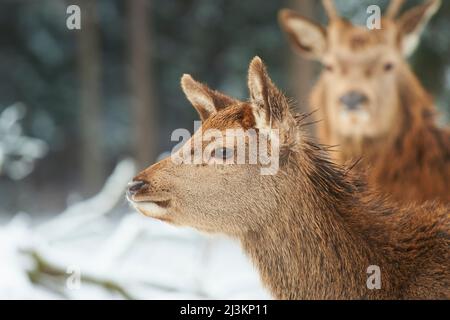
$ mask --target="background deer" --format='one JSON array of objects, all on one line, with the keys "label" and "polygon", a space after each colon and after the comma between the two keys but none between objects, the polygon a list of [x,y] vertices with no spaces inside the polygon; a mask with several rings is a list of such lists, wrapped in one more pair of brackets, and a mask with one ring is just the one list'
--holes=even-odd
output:
[{"label": "background deer", "polygon": [[338,147],[333,157],[340,163],[361,158],[358,168],[368,168],[368,181],[397,200],[406,202],[438,199],[446,202],[450,201],[450,135],[448,130],[438,128],[435,123],[435,110],[432,100],[408,66],[406,59],[417,47],[420,35],[428,22],[438,9],[441,1],[431,0],[404,13],[400,18],[396,18],[403,1],[393,1],[381,22],[382,28],[371,30],[362,26],[355,26],[337,14],[333,1],[324,2],[329,18],[329,25],[325,28],[287,9],[280,11],[279,18],[281,24],[295,50],[307,58],[321,61],[324,69],[310,97],[310,107],[318,110],[315,116],[321,121],[317,125],[319,137],[322,143]]},{"label": "background deer", "polygon": [[[322,148],[307,139],[302,129],[302,117],[291,114],[287,100],[270,79],[261,60],[257,56],[250,64],[248,78],[250,102],[242,102],[215,91],[185,75],[182,79],[182,87],[187,97],[200,114],[204,124],[186,144],[194,152],[199,146],[192,141],[208,129],[217,129],[226,137],[229,128],[253,129],[260,134],[264,130],[271,128],[279,130],[280,166],[276,175],[260,175],[260,165],[175,164],[169,157],[136,175],[126,194],[131,204],[145,215],[174,224],[193,227],[201,231],[226,234],[239,240],[259,271],[264,283],[276,299],[367,299],[450,298],[450,235],[449,208],[432,204],[399,208],[389,204],[367,190],[363,182],[346,170],[331,163]],[[381,290],[369,290],[366,285],[369,264],[381,267]],[[209,157],[232,157],[236,152],[218,152],[214,148]]]}]

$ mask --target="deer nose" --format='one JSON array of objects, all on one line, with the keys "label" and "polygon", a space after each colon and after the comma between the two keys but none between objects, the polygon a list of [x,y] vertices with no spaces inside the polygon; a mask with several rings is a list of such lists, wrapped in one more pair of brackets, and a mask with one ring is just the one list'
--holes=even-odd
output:
[{"label": "deer nose", "polygon": [[354,111],[358,110],[361,106],[361,105],[365,103],[368,99],[366,95],[360,92],[356,91],[351,91],[340,98],[340,102],[345,106],[348,111]]},{"label": "deer nose", "polygon": [[148,183],[144,181],[140,180],[136,180],[138,181],[133,181],[128,184],[127,194],[130,195],[134,195],[144,188],[144,187],[148,186]]}]

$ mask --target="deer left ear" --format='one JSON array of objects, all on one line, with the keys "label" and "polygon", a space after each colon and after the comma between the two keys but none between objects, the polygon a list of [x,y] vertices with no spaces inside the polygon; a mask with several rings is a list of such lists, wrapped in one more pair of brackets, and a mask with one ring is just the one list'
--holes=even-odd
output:
[{"label": "deer left ear", "polygon": [[286,97],[281,92],[273,83],[267,73],[265,65],[259,57],[254,57],[250,64],[248,74],[248,84],[251,101],[255,107],[255,117],[257,120],[257,125],[270,127],[273,125],[277,126],[280,123],[285,119],[289,112],[288,103]]},{"label": "deer left ear", "polygon": [[203,121],[210,117],[214,113],[231,105],[239,103],[238,101],[217,91],[211,89],[207,86],[195,80],[188,74],[184,74],[181,79],[181,85],[184,92],[187,98],[198,112],[201,119]]},{"label": "deer left ear", "polygon": [[289,9],[283,9],[279,11],[278,18],[280,25],[289,38],[289,41],[295,50],[308,59],[321,60],[326,50],[327,44],[327,32],[323,27],[317,24]]},{"label": "deer left ear", "polygon": [[411,56],[416,49],[419,43],[420,37],[429,21],[435,14],[441,6],[441,0],[428,0],[425,4],[412,8],[401,16],[397,22],[400,30],[400,43],[404,56]]}]

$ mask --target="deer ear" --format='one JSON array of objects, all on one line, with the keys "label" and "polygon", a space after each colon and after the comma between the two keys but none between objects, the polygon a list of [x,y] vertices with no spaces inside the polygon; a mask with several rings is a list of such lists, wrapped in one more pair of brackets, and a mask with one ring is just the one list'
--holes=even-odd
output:
[{"label": "deer ear", "polygon": [[188,74],[184,74],[181,79],[181,83],[182,89],[188,99],[197,111],[202,121],[206,120],[208,118],[213,114],[220,110],[225,108],[231,105],[238,103],[238,101],[219,92],[211,89],[207,86],[195,80]]},{"label": "deer ear", "polygon": [[322,57],[326,49],[327,34],[325,29],[321,26],[302,16],[289,9],[283,9],[279,11],[278,18],[280,24],[282,28],[288,36],[291,44],[294,48],[294,49],[307,58],[310,59],[320,60]]},{"label": "deer ear", "polygon": [[285,119],[285,115],[289,112],[287,99],[285,97],[273,83],[267,73],[265,65],[259,57],[254,57],[250,64],[248,74],[248,84],[251,102],[257,107],[255,111],[255,117],[257,120],[257,125],[264,126],[269,126],[273,123],[280,123]]},{"label": "deer ear", "polygon": [[413,54],[419,43],[420,37],[426,26],[430,20],[438,10],[441,4],[441,0],[429,0],[424,4],[413,8],[403,14],[397,22],[400,30],[400,41],[402,53],[407,57]]}]

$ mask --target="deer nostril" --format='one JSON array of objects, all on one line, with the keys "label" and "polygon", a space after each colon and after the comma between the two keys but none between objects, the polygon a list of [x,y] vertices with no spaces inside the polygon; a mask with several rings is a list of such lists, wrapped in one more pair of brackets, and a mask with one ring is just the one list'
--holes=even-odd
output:
[{"label": "deer nostril", "polygon": [[340,98],[340,102],[347,108],[347,110],[353,111],[358,110],[361,106],[363,104],[368,101],[368,99],[366,95],[362,93],[355,91],[351,91]]},{"label": "deer nostril", "polygon": [[137,181],[133,181],[129,183],[128,188],[128,192],[132,195],[134,195],[135,194],[148,185],[148,183],[144,181],[139,180]]}]

